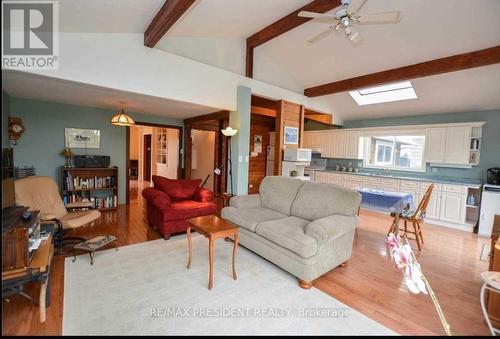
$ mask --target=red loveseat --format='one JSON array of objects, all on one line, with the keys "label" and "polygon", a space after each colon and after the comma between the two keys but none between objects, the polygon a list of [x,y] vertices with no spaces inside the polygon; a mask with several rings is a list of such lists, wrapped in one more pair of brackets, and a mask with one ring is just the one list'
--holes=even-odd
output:
[{"label": "red loveseat", "polygon": [[188,225],[187,219],[194,217],[208,215],[216,213],[216,206],[213,202],[213,194],[210,190],[199,187],[201,180],[176,180],[158,176],[152,176],[154,188],[147,188],[142,191],[142,195],[146,199],[147,205],[147,215],[148,223],[153,226],[161,233],[165,240],[168,240],[171,234],[186,231]]}]

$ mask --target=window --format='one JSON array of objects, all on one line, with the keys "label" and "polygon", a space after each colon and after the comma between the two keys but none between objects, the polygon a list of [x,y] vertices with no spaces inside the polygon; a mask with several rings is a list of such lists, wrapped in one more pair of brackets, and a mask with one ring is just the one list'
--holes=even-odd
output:
[{"label": "window", "polygon": [[393,153],[393,143],[383,140],[376,140],[376,155],[375,164],[378,165],[389,165],[392,163]]},{"label": "window", "polygon": [[377,135],[365,136],[364,167],[383,168],[412,171],[425,171],[424,153],[425,141],[425,137],[423,133],[420,135],[414,132],[410,135]]},{"label": "window", "polygon": [[167,135],[167,129],[165,128],[158,128],[157,139],[157,145],[156,150],[157,156],[157,163],[167,165],[168,163],[168,155],[167,148],[168,150]]},{"label": "window", "polygon": [[417,96],[414,90],[410,81],[401,82],[387,85],[378,86],[352,91],[349,92],[358,105],[366,105],[380,103],[389,102],[412,99],[416,99]]}]

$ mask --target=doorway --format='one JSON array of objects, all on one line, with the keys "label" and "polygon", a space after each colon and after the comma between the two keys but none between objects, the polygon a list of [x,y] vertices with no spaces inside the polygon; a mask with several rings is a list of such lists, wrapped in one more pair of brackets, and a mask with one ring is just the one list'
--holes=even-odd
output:
[{"label": "doorway", "polygon": [[192,158],[191,165],[191,179],[201,179],[202,183],[202,187],[209,189],[213,192],[215,184],[214,174],[215,166],[216,132],[214,131],[192,129],[192,147],[191,154]]},{"label": "doorway", "polygon": [[151,134],[147,134],[143,136],[144,140],[143,141],[143,157],[142,161],[143,165],[143,181],[145,181],[149,182],[151,179],[151,151],[152,153],[151,146]]},{"label": "doorway", "polygon": [[174,179],[180,178],[181,158],[180,151],[181,147],[180,142],[182,127],[154,124],[136,122],[136,125],[127,128],[127,170],[128,176],[126,191],[126,197],[127,203],[142,203],[142,189],[153,186],[152,180],[152,176],[156,175]]}]

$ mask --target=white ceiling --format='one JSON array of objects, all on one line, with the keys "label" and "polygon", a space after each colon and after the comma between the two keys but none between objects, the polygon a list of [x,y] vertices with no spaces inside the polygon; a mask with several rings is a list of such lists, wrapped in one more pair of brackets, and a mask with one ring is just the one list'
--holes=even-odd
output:
[{"label": "white ceiling", "polygon": [[368,0],[360,13],[375,13],[394,10],[402,12],[400,24],[355,26],[364,39],[357,45],[353,46],[341,33],[332,35],[327,38],[312,45],[306,44],[308,39],[327,29],[329,25],[312,22],[307,23],[271,41],[256,49],[256,57],[255,78],[266,81],[274,81],[268,69],[263,70],[266,66],[259,63],[259,55],[265,55],[279,62],[278,66],[289,74],[299,84],[304,88],[380,71],[409,65],[438,58],[500,45],[500,0],[469,1],[465,0]]},{"label": "white ceiling", "polygon": [[58,2],[59,4],[60,31],[74,33],[143,33],[165,1],[166,0],[63,0]]},{"label": "white ceiling", "polygon": [[[463,0],[368,0],[361,12],[365,14],[397,10],[402,12],[401,23],[393,25],[369,25],[357,27],[363,38],[361,43],[354,46],[340,34],[334,34],[312,46],[305,41],[328,28],[324,24],[308,22],[255,49],[254,74],[256,79],[301,93],[305,88],[361,75],[404,66],[438,58],[500,45],[500,0],[467,1]],[[221,40],[204,40],[203,50],[188,48],[189,44],[200,46],[200,41],[192,37],[219,38],[245,38],[308,2],[286,1],[286,7],[281,0],[263,1],[201,0],[196,7],[180,21],[158,44],[158,48],[235,72],[243,72],[242,68],[223,60],[223,56],[245,57],[244,50],[237,53],[233,42],[228,42],[225,47]],[[388,116],[474,110],[500,109],[500,99],[491,93],[500,92],[499,67],[493,66],[413,80],[419,99],[411,101],[364,106],[357,106],[347,93],[343,93],[327,96],[335,112],[345,120]],[[268,8],[275,5],[280,9],[275,12]]]},{"label": "white ceiling", "polygon": [[15,71],[2,71],[2,89],[11,96],[38,100],[114,110],[118,110],[124,107],[126,111],[131,112],[162,116],[175,119],[184,119],[217,111],[220,109],[190,103],[132,93],[106,88],[51,78]]},{"label": "white ceiling", "polygon": [[[401,23],[394,25],[357,26],[364,40],[354,47],[341,35],[334,34],[312,46],[307,45],[306,40],[327,28],[324,24],[308,22],[255,49],[254,72],[256,79],[301,93],[304,88],[451,55],[500,45],[500,0],[368,0],[361,14],[398,10],[402,12]],[[198,0],[159,43],[158,48],[238,73],[244,73],[245,51],[244,39],[309,2],[310,0]],[[347,93],[342,93],[326,96],[336,114],[347,120],[375,117],[475,110],[500,109],[500,67],[496,65],[412,80],[419,99],[407,101],[358,107]],[[142,33],[166,0],[64,0],[60,3],[60,31],[65,32],[108,33]],[[163,99],[142,97],[72,84],[69,91],[47,91],[44,86],[33,86],[30,81],[17,79],[18,85],[7,85],[14,92],[27,97],[29,89],[42,99],[54,98],[96,106],[116,107],[116,102],[122,98],[133,98],[138,111],[174,116],[180,112],[197,111],[185,103],[169,103],[170,107],[165,107]],[[51,83],[54,89],[62,88],[60,83]],[[198,107],[200,112],[208,109]]]},{"label": "white ceiling", "polygon": [[348,92],[335,94],[328,96],[336,112],[340,114],[344,120],[353,120],[403,116],[437,113],[472,112],[500,109],[500,64],[483,67],[429,77],[410,80],[417,95],[418,99],[362,106],[358,106]]},{"label": "white ceiling", "polygon": [[168,32],[168,36],[185,37],[233,37],[246,38],[254,33],[276,21],[286,15],[310,2],[310,0],[198,0],[184,17]]}]

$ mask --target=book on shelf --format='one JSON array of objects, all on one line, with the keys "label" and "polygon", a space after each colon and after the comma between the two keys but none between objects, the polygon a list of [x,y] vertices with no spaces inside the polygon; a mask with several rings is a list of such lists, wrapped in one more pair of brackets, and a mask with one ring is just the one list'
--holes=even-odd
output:
[{"label": "book on shelf", "polygon": [[70,172],[66,172],[65,183],[65,190],[71,191],[75,190],[98,189],[105,188],[103,189],[108,189],[116,188],[116,176],[97,177],[99,176],[83,178],[78,176],[74,177]]},{"label": "book on shelf", "polygon": [[96,209],[109,208],[116,208],[118,204],[118,199],[117,195],[111,195],[102,197],[98,197],[94,196],[87,198],[77,194],[68,194],[63,196],[63,200],[64,204],[67,208],[73,208],[83,203],[88,203],[88,207]]}]

